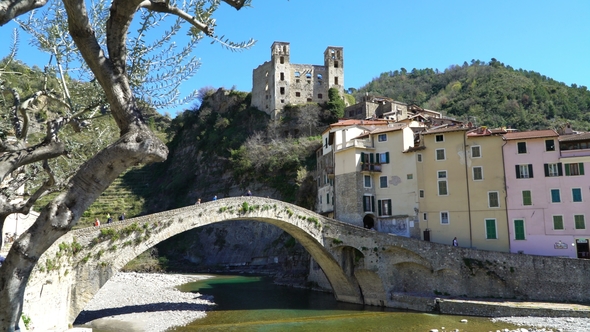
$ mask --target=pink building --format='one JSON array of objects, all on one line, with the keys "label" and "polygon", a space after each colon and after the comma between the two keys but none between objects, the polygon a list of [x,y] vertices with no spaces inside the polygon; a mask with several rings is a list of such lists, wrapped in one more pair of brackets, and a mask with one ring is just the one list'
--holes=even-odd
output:
[{"label": "pink building", "polygon": [[506,175],[508,224],[510,236],[510,251],[516,253],[585,258],[590,258],[588,242],[590,238],[590,229],[587,225],[587,219],[590,214],[590,176],[584,173],[584,164],[590,162],[590,134],[575,134],[559,136],[553,129],[534,131],[508,133],[504,135],[505,144],[503,148],[504,166]]}]

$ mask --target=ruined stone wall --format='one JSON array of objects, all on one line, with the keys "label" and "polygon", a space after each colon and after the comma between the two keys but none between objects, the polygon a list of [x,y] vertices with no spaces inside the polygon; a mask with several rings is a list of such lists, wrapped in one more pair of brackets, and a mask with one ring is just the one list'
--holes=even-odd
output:
[{"label": "ruined stone wall", "polygon": [[272,101],[271,96],[270,90],[271,78],[274,77],[274,68],[271,62],[266,62],[253,70],[253,79],[252,98],[251,105],[268,114],[272,114],[270,113],[274,104]]}]

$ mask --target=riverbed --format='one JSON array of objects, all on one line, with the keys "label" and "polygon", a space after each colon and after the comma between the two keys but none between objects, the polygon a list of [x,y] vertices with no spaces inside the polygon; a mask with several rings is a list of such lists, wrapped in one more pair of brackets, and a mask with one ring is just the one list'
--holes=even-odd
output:
[{"label": "riverbed", "polygon": [[[516,331],[516,324],[522,323],[526,326],[540,326],[527,331],[560,331],[590,331],[590,318],[550,318],[530,317],[497,319],[493,321],[487,318],[452,316],[399,311],[374,307],[363,307],[334,301],[332,295],[273,285],[256,277],[228,276],[217,277],[200,275],[119,273],[108,281],[78,318],[77,323],[92,327],[95,332],[127,331],[134,332],[195,331],[269,331],[291,330],[306,331],[340,331],[344,328],[349,331],[359,330],[368,331],[429,331],[435,329],[442,331]],[[180,291],[175,287],[180,284],[185,292]]]}]

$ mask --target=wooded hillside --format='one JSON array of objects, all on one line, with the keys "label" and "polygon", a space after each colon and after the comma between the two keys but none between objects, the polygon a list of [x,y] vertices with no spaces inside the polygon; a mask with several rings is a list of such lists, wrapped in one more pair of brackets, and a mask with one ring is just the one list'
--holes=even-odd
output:
[{"label": "wooded hillside", "polygon": [[453,65],[443,71],[427,68],[408,71],[404,68],[384,73],[358,90],[351,89],[358,101],[367,93],[391,98],[395,100],[442,112],[446,115],[457,119],[475,121],[477,125],[486,125],[492,127],[508,126],[521,130],[555,128],[566,122],[570,122],[575,130],[590,131],[590,91],[584,86],[568,86],[536,72],[513,68],[493,59],[487,63],[473,59],[470,64],[464,62],[461,66]]}]

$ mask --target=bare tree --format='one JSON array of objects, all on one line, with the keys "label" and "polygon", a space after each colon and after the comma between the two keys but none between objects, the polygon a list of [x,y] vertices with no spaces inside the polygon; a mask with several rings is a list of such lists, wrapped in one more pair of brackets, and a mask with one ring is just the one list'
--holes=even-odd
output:
[{"label": "bare tree", "polygon": [[[144,121],[140,104],[132,87],[128,58],[136,49],[128,47],[127,38],[130,26],[137,13],[159,13],[177,18],[191,25],[191,33],[196,36],[204,33],[228,48],[248,47],[252,43],[235,44],[214,35],[215,21],[212,16],[222,2],[238,9],[250,4],[250,0],[197,0],[192,8],[183,7],[185,1],[178,7],[167,1],[149,0],[113,0],[105,11],[101,11],[104,20],[96,19],[95,24],[101,23],[101,29],[96,29],[91,23],[91,13],[83,0],[62,0],[62,6],[50,7],[54,10],[62,9],[73,44],[102,90],[104,98],[119,130],[119,138],[83,163],[63,186],[63,190],[43,209],[35,223],[15,241],[0,271],[0,331],[14,331],[21,315],[24,291],[31,272],[43,252],[56,240],[71,229],[90,205],[112,182],[121,172],[134,165],[166,160],[168,149],[150,130]],[[77,110],[68,99],[67,93],[59,95],[46,91],[21,99],[16,90],[10,90],[13,102],[10,109],[14,140],[3,139],[0,143],[0,183],[10,178],[17,182],[19,172],[28,165],[41,163],[47,179],[26,201],[16,205],[0,198],[0,219],[14,212],[27,212],[40,196],[55,187],[55,179],[48,161],[69,152],[59,134],[67,125],[80,130],[84,124],[84,116],[90,109]],[[29,111],[42,97],[69,109],[68,115],[54,119],[47,124],[46,134],[40,143],[30,146],[27,141]],[[0,0],[0,26],[22,15],[47,5],[47,0]],[[188,14],[190,8],[195,14]]]}]

